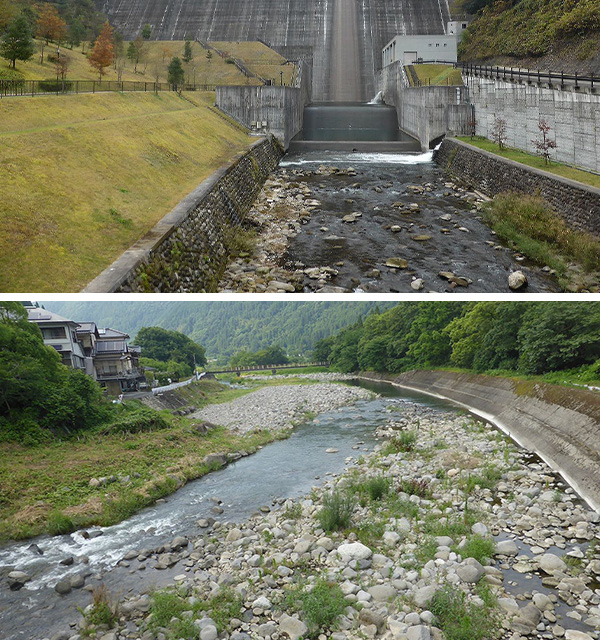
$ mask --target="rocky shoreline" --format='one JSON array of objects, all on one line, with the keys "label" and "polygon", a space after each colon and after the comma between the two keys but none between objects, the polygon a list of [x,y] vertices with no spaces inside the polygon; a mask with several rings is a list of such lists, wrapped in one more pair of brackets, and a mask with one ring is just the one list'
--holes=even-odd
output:
[{"label": "rocky shoreline", "polygon": [[[127,597],[120,604],[115,627],[90,628],[91,604],[76,628],[50,640],[80,640],[85,632],[103,640],[166,640],[170,638],[199,638],[203,640],[276,640],[308,638],[343,640],[378,638],[389,640],[441,640],[444,636],[439,593],[452,593],[472,612],[482,611],[498,630],[489,636],[506,639],[593,640],[600,638],[600,516],[578,500],[572,489],[562,486],[546,465],[485,424],[469,418],[389,400],[389,422],[377,432],[381,440],[373,453],[347,460],[348,470],[300,501],[287,501],[276,510],[265,506],[242,525],[218,519],[220,511],[199,523],[206,534],[191,540],[183,532],[159,550],[132,549],[124,553],[122,562],[131,563],[131,569],[182,566],[170,590]],[[342,594],[342,610],[328,629],[315,630],[311,622],[314,611],[293,604],[310,592]],[[334,492],[353,498],[350,527],[342,531],[326,531],[319,515]],[[376,498],[364,488],[371,486],[386,487]]]}]

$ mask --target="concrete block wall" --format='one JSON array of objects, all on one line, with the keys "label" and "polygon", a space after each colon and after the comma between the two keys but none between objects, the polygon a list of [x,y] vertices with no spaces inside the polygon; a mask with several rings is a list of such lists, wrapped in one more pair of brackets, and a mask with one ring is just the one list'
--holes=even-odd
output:
[{"label": "concrete block wall", "polygon": [[505,159],[462,142],[446,138],[434,156],[434,160],[444,169],[475,188],[490,196],[505,192],[517,192],[529,194],[539,193],[571,227],[591,232],[600,235],[600,189],[589,186]]},{"label": "concrete block wall", "polygon": [[528,450],[534,451],[569,482],[595,510],[600,512],[600,395],[594,392],[540,383],[479,375],[437,371],[414,371],[399,375],[363,374],[365,378],[389,381],[398,386],[449,400],[494,424]]},{"label": "concrete block wall", "polygon": [[277,165],[283,154],[283,149],[274,137],[258,140],[248,151],[230,164],[221,168],[184,199],[147,234],[85,288],[83,292],[158,292],[214,292],[227,263],[230,246],[236,235],[243,232],[242,224],[267,177]]},{"label": "concrete block wall", "polygon": [[431,142],[447,134],[460,135],[469,133],[469,122],[472,116],[472,109],[468,99],[468,93],[465,87],[438,86],[410,87],[402,63],[397,61],[383,68],[378,77],[378,86],[383,92],[386,103],[394,105],[397,110],[399,127],[419,140],[423,150],[428,149]]},{"label": "concrete block wall", "polygon": [[600,171],[600,95],[582,91],[575,91],[572,86],[561,90],[533,84],[511,82],[469,75],[463,75],[469,90],[470,100],[475,106],[476,134],[492,139],[492,129],[496,118],[503,118],[507,124],[507,144],[512,147],[536,153],[532,140],[539,139],[540,135],[538,124],[541,119],[545,120],[551,128],[550,136],[556,140],[557,147],[552,156],[556,160],[594,171]]}]

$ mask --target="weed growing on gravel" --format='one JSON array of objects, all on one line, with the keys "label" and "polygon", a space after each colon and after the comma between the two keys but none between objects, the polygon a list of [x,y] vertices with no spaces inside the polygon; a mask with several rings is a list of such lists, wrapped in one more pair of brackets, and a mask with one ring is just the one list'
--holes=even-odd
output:
[{"label": "weed growing on gravel", "polygon": [[495,545],[492,539],[475,534],[469,538],[463,547],[453,549],[464,558],[470,557],[475,559],[482,564],[488,559],[493,557]]},{"label": "weed growing on gravel", "polygon": [[467,602],[466,594],[453,587],[448,585],[435,592],[429,608],[435,616],[437,625],[443,630],[446,640],[488,640],[495,637],[498,629],[498,619],[494,612],[493,608],[486,604],[486,599],[482,598],[484,602],[483,607]]},{"label": "weed growing on gravel", "polygon": [[113,626],[118,616],[118,605],[113,602],[105,585],[101,585],[93,589],[91,593],[92,597],[92,607],[84,615],[86,623],[85,629],[88,635],[95,634],[95,628],[101,625],[105,625],[109,628]]},{"label": "weed growing on gravel", "polygon": [[437,542],[434,537],[427,536],[419,543],[415,553],[416,558],[421,566],[425,565],[428,561],[433,559],[437,550],[438,546]]},{"label": "weed growing on gravel", "polygon": [[347,603],[339,586],[320,579],[310,591],[304,590],[302,586],[298,585],[289,590],[285,599],[286,608],[301,612],[301,616],[308,628],[307,638],[318,638],[321,632],[330,630],[344,611]]},{"label": "weed growing on gravel", "polygon": [[354,498],[348,494],[344,494],[338,491],[326,494],[323,498],[323,506],[318,515],[318,519],[322,529],[328,532],[344,529],[350,526],[352,516],[355,506]]},{"label": "weed growing on gravel", "polygon": [[283,511],[282,516],[284,519],[296,521],[302,517],[302,505],[299,503],[294,503],[293,505],[289,506]]},{"label": "weed growing on gravel", "polygon": [[231,587],[221,588],[221,591],[207,602],[201,602],[198,607],[198,611],[205,611],[210,612],[210,616],[216,624],[219,633],[223,632],[227,627],[232,618],[241,618],[241,613],[243,600]]},{"label": "weed growing on gravel", "polygon": [[411,452],[415,449],[417,437],[417,431],[401,431],[398,435],[391,438],[383,448],[381,453],[385,456],[405,452]]},{"label": "weed growing on gravel", "polygon": [[390,492],[390,480],[381,475],[360,480],[360,476],[355,475],[347,486],[347,491],[352,494],[359,495],[359,501],[361,506],[366,506],[368,500],[375,501],[379,501]]},{"label": "weed growing on gravel", "polygon": [[152,616],[150,624],[151,629],[155,629],[159,627],[167,627],[173,617],[178,617],[186,608],[186,601],[179,595],[172,591],[163,590],[154,592],[152,598],[152,602],[150,606],[150,612]]},{"label": "weed growing on gravel", "polygon": [[422,498],[429,499],[432,497],[432,492],[428,482],[423,479],[418,479],[413,478],[401,481],[399,487],[399,492],[405,493],[409,495],[416,495]]},{"label": "weed growing on gravel", "polygon": [[493,465],[486,465],[480,475],[468,475],[462,484],[462,488],[467,494],[471,494],[477,486],[482,489],[494,489],[502,476],[502,472]]}]

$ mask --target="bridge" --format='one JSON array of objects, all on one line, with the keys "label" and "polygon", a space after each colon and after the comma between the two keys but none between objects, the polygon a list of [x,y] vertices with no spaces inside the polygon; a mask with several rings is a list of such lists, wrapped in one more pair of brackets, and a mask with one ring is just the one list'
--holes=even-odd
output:
[{"label": "bridge", "polygon": [[318,367],[329,367],[330,362],[324,361],[319,362],[305,363],[270,364],[268,365],[253,365],[232,367],[205,371],[204,373],[204,377],[213,377],[217,374],[234,373],[239,376],[242,372],[261,371],[267,371],[269,370],[275,373],[279,370]]}]

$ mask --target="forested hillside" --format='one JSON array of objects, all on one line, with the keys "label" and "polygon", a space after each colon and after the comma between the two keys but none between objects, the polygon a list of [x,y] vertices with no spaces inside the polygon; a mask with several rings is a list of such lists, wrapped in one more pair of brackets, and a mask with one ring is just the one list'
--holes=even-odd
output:
[{"label": "forested hillside", "polygon": [[547,57],[541,64],[550,65],[556,70],[567,67],[579,66],[583,69],[592,69],[600,66],[598,47],[600,39],[600,13],[597,0],[464,0],[460,5],[467,11],[479,11],[478,16],[465,33],[459,48],[459,57],[464,61],[474,61],[497,60],[502,57],[525,60],[524,66],[532,66],[534,60]]},{"label": "forested hillside", "polygon": [[366,370],[385,371],[395,373],[415,369],[455,367],[477,371],[500,371],[539,375],[577,369],[571,378],[578,376],[582,383],[600,379],[600,302],[402,302],[385,313],[372,315],[317,345],[317,357],[330,359],[333,366],[343,371]]},{"label": "forested hillside", "polygon": [[365,316],[377,307],[382,310],[390,308],[395,303],[356,302],[136,302],[48,302],[43,305],[65,317],[78,321],[90,320],[102,327],[108,326],[125,331],[134,337],[140,328],[147,326],[156,326],[182,332],[206,348],[207,357],[227,360],[233,354],[241,350],[256,351],[277,344],[284,348],[290,357],[301,354],[308,355],[318,341],[335,333]]}]

